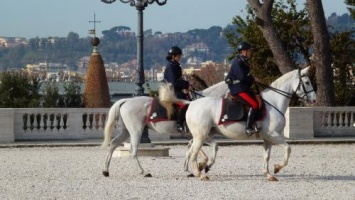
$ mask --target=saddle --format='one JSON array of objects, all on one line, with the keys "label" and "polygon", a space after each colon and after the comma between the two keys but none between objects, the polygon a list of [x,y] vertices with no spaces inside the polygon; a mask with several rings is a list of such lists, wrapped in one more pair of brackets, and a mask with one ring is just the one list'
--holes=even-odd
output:
[{"label": "saddle", "polygon": [[[245,105],[238,100],[233,98],[233,99],[229,96],[225,98],[223,98],[221,105],[221,110],[220,119],[218,125],[223,124],[236,122],[241,121],[246,121],[248,113],[250,106]],[[266,113],[264,103],[262,103],[262,108],[258,110],[255,117],[255,121],[260,121],[264,118]]]},{"label": "saddle", "polygon": [[146,119],[146,123],[153,122],[165,121],[172,120],[176,120],[177,118],[178,105],[175,105],[174,103],[173,109],[174,107],[173,115],[169,118],[167,114],[167,111],[164,106],[161,105],[159,101],[158,97],[154,97],[152,101],[150,106],[150,110]]}]

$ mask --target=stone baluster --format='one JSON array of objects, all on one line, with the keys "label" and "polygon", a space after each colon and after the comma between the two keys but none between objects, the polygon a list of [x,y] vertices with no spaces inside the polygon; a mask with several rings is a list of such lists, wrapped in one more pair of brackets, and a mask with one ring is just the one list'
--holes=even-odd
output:
[{"label": "stone baluster", "polygon": [[332,116],[331,112],[328,112],[327,117],[328,117],[327,120],[327,128],[330,128],[332,125]]}]

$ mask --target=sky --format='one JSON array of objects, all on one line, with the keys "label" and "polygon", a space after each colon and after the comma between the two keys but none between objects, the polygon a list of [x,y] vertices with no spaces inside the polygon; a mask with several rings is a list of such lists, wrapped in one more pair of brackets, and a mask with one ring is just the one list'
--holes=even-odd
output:
[{"label": "sky", "polygon": [[[100,23],[96,23],[97,36],[102,37],[101,31],[110,29],[116,26],[129,26],[133,32],[137,30],[137,12],[135,8],[118,0],[111,4],[106,4],[98,0],[1,0],[0,23],[0,36],[11,37],[23,37],[27,38],[56,36],[65,37],[71,32],[79,33],[79,37],[89,37],[88,30],[93,29],[94,24],[88,22],[94,20],[94,13]],[[159,6],[155,3],[149,5],[144,11],[144,30],[151,29],[155,32],[160,31],[164,33],[185,32],[196,28],[207,29],[213,26],[219,26],[224,27],[229,24],[234,16],[238,15],[245,16],[245,7],[248,0],[168,0],[164,6]],[[348,12],[343,0],[323,0],[323,5],[326,17],[335,11],[339,16]],[[299,8],[303,8],[305,0],[297,0]]]}]

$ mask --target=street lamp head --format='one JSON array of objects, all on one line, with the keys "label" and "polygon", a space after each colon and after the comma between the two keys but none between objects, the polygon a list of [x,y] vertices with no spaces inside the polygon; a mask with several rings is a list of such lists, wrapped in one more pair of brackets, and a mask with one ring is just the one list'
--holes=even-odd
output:
[{"label": "street lamp head", "polygon": [[[155,2],[160,6],[161,6],[166,4],[167,0],[119,0],[123,3],[130,3],[131,6],[142,5],[153,4]],[[110,4],[116,1],[117,0],[100,0],[105,3]]]},{"label": "street lamp head", "polygon": [[105,3],[110,4],[116,1],[117,0],[100,0]]}]

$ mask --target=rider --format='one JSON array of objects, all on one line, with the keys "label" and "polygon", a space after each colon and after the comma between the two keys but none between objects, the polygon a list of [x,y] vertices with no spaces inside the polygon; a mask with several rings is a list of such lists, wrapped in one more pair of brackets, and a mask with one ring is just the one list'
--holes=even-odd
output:
[{"label": "rider", "polygon": [[[187,97],[189,86],[189,82],[183,79],[182,76],[182,69],[180,65],[180,61],[182,56],[182,51],[178,46],[174,46],[169,49],[166,59],[168,61],[164,74],[164,80],[172,84],[174,88],[177,98],[188,100],[188,95]],[[182,132],[184,130],[184,126],[185,116],[187,110],[187,106],[185,105],[179,105],[180,109],[178,110],[177,123],[177,130],[178,132]]]},{"label": "rider", "polygon": [[246,132],[247,136],[251,136],[253,134],[257,132],[257,130],[252,128],[255,121],[255,113],[259,107],[258,102],[252,89],[251,90],[251,86],[255,83],[259,82],[258,79],[253,76],[250,71],[250,67],[248,62],[252,55],[252,49],[251,45],[247,42],[244,41],[237,45],[237,49],[239,53],[236,57],[231,66],[231,68],[226,78],[226,82],[228,85],[230,90],[230,94],[232,97],[232,99],[237,99],[243,103],[250,106],[247,119],[246,126]]}]

